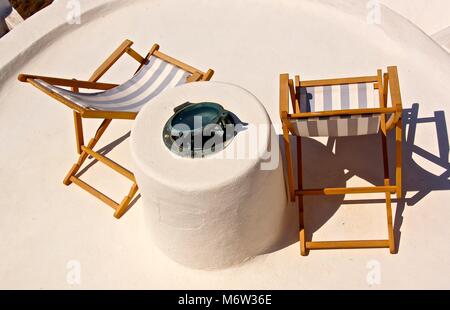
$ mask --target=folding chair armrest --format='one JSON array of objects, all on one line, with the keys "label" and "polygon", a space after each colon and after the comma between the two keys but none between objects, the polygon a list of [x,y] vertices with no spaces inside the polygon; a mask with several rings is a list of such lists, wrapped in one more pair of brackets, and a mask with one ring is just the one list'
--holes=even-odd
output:
[{"label": "folding chair armrest", "polygon": [[31,84],[45,93],[51,97],[55,99],[73,110],[83,115],[87,110],[83,107],[71,101],[57,93],[51,90],[46,88],[40,84],[38,83],[33,79],[27,79],[27,82]]},{"label": "folding chair armrest", "polygon": [[203,76],[202,73],[198,72],[196,72],[194,73],[187,78],[186,81],[189,83],[199,81],[202,77]]},{"label": "folding chair armrest", "polygon": [[55,86],[72,87],[87,89],[107,90],[112,88],[118,86],[117,84],[103,83],[94,82],[88,81],[84,81],[73,79],[55,78],[57,77],[40,76],[36,75],[20,74],[17,79],[22,82],[29,82],[29,80],[35,80],[37,79],[42,80],[50,84]]},{"label": "folding chair armrest", "polygon": [[212,77],[214,73],[214,70],[210,69],[205,73],[201,72],[202,71],[197,71],[193,73],[187,78],[187,82],[190,83],[190,82],[205,81],[209,81]]},{"label": "folding chair armrest", "polygon": [[280,77],[280,103],[279,101],[280,107],[280,116],[282,120],[287,120],[289,113],[289,74],[281,74]]},{"label": "folding chair armrest", "polygon": [[118,60],[123,54],[128,53],[132,57],[142,64],[146,60],[131,48],[133,42],[129,40],[125,40],[104,62],[100,65],[90,78],[89,81],[94,82],[98,81],[102,77]]},{"label": "folding chair armrest", "polygon": [[210,69],[208,69],[205,74],[204,72],[201,79],[203,81],[210,81],[210,80],[214,74],[215,72],[214,70]]},{"label": "folding chair armrest", "polygon": [[396,124],[397,124],[401,117],[401,113],[397,112],[393,114],[392,114],[389,119],[386,123],[386,131],[389,131],[394,128]]},{"label": "folding chair armrest", "polygon": [[313,87],[324,86],[345,85],[349,84],[366,83],[376,83],[378,80],[378,76],[365,76],[361,77],[341,78],[335,79],[313,80],[305,81],[301,81],[300,86],[303,87]]}]

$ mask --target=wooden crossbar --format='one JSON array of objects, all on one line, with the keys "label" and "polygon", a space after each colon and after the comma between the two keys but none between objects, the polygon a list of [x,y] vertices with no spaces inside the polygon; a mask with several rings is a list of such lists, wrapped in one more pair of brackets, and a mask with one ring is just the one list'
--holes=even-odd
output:
[{"label": "wooden crossbar", "polygon": [[153,55],[159,58],[176,66],[182,69],[191,73],[199,72],[203,74],[205,73],[195,68],[168,55],[163,53],[158,50],[153,51]]},{"label": "wooden crossbar", "polygon": [[41,80],[55,86],[68,87],[76,87],[84,89],[108,90],[119,85],[117,84],[107,83],[103,83],[88,81],[79,80],[71,79],[58,78],[45,76],[36,75],[20,74],[18,77],[19,81],[24,82],[30,82],[30,80]]},{"label": "wooden crossbar", "polygon": [[343,78],[333,79],[313,80],[305,81],[301,81],[300,84],[301,87],[313,87],[324,86],[345,85],[351,84],[366,83],[373,83],[377,82],[377,76],[366,76],[362,77]]},{"label": "wooden crossbar", "polygon": [[101,118],[106,119],[124,119],[133,120],[137,117],[137,113],[135,112],[131,112],[111,111],[102,111],[90,110],[86,110],[82,113],[82,117],[90,119],[90,118],[97,119]]},{"label": "wooden crossbar", "polygon": [[309,189],[297,190],[296,195],[310,196],[313,195],[333,195],[352,194],[356,194],[379,193],[395,193],[398,187],[395,186],[375,186],[371,187],[367,187],[333,188]]},{"label": "wooden crossbar", "polygon": [[310,242],[306,242],[306,248],[311,250],[330,249],[351,249],[374,248],[389,248],[389,240],[349,240],[347,241],[324,241]]},{"label": "wooden crossbar", "polygon": [[133,182],[136,182],[136,179],[134,178],[134,174],[117,163],[106,157],[88,148],[83,145],[82,147],[81,145],[81,149],[99,161],[103,163],[112,169],[116,171],[128,179]]},{"label": "wooden crossbar", "polygon": [[126,49],[127,54],[128,54],[138,62],[141,64],[144,64],[146,60],[145,59],[144,57],[143,57],[133,49],[130,47]]},{"label": "wooden crossbar", "polygon": [[119,204],[109,197],[99,191],[80,179],[74,176],[70,176],[70,181],[72,182],[99,199],[111,207],[115,210],[119,207]]},{"label": "wooden crossbar", "polygon": [[338,110],[329,111],[309,112],[289,114],[289,118],[294,119],[307,118],[314,117],[335,116],[350,115],[373,114],[386,114],[398,112],[398,108],[391,108],[370,108],[360,109]]}]

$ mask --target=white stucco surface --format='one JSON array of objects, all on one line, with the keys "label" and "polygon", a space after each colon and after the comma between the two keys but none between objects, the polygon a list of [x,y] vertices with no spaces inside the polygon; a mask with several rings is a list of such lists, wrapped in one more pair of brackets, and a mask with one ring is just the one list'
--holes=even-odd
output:
[{"label": "white stucco surface", "polygon": [[[449,114],[450,59],[448,53],[410,21],[384,7],[382,25],[373,25],[366,22],[366,2],[353,0],[289,1],[250,0],[208,1],[194,0],[110,1],[81,1],[81,24],[66,24],[67,9],[63,0],[59,1],[18,26],[0,40],[0,139],[2,146],[0,157],[0,235],[0,288],[58,288],[62,289],[95,288],[187,288],[258,288],[262,289],[349,288],[359,289],[422,288],[446,288],[450,287],[449,210],[449,147],[447,121]],[[299,255],[296,211],[293,207],[284,228],[284,238],[268,253],[243,264],[221,271],[198,271],[178,265],[160,252],[148,235],[142,199],[119,221],[115,220],[110,209],[78,188],[62,186],[62,179],[76,159],[72,115],[69,110],[30,86],[18,82],[16,76],[21,72],[85,79],[125,37],[136,41],[135,48],[144,55],[155,41],[161,45],[161,50],[197,67],[215,69],[214,80],[234,83],[247,89],[261,100],[275,126],[279,125],[278,106],[278,79],[281,72],[299,73],[303,79],[312,79],[372,74],[389,65],[398,65],[404,106],[407,113],[404,159],[406,200],[396,202],[395,230],[399,246],[398,255],[391,255],[385,250],[317,251],[304,258]],[[304,146],[306,163],[305,170],[306,186],[361,186],[383,182],[379,142],[377,137],[340,139],[327,145],[321,141],[307,139]],[[383,201],[343,203],[344,197],[329,198],[311,198],[306,201],[306,222],[314,240],[383,238],[387,235]],[[116,121],[98,146],[110,157],[126,167],[131,167],[128,133],[133,123]],[[96,163],[83,177],[117,199],[122,198],[130,183]],[[124,58],[104,77],[103,81],[118,82],[126,81],[137,68],[132,59]],[[68,272],[73,271],[74,262],[80,266],[80,283],[67,282]],[[368,276],[374,270],[380,274],[380,282],[372,282]],[[86,131],[92,132],[98,123],[86,122]],[[347,196],[345,200],[364,198]]]},{"label": "white stucco surface", "polygon": [[448,26],[448,27],[436,33],[431,37],[448,51],[450,52],[450,26]]},{"label": "white stucco surface", "polygon": [[[200,82],[188,84],[171,89],[162,94],[141,110],[135,122],[130,143],[135,172],[142,196],[147,224],[151,235],[161,249],[176,261],[188,266],[201,269],[225,268],[270,251],[283,236],[287,216],[289,216],[283,172],[283,166],[279,164],[279,152],[278,139],[271,125],[270,120],[263,106],[255,96],[240,87],[226,83],[212,82]],[[186,102],[215,102],[234,114],[239,124],[236,128],[239,132],[226,148],[203,158],[183,158],[172,153],[165,145],[162,138],[162,129],[173,114],[173,109]],[[271,159],[270,149],[274,151]]]},{"label": "white stucco surface", "polygon": [[432,35],[450,26],[450,1],[446,0],[380,0],[380,2],[407,18],[429,35]]},{"label": "white stucco surface", "polygon": [[432,38],[445,49],[450,52],[450,1],[446,0],[380,0],[381,3],[405,17],[422,30]]}]

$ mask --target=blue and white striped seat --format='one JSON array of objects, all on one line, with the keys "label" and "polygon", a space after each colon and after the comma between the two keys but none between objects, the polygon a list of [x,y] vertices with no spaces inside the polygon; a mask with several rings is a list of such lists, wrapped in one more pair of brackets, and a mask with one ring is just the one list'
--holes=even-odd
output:
[{"label": "blue and white striped seat", "polygon": [[143,106],[165,90],[186,83],[186,80],[190,73],[153,55],[147,62],[132,78],[123,84],[105,91],[93,93],[77,93],[55,86],[49,84],[42,80],[36,79],[35,81],[42,86],[87,109],[106,111],[139,112]]},{"label": "blue and white striped seat", "polygon": [[[302,113],[309,112],[315,112],[341,110],[372,108],[379,108],[379,94],[373,83],[361,83],[357,84],[300,88],[300,110]],[[290,120],[290,129],[296,136],[310,137],[329,136],[333,137],[352,136],[375,134],[379,132],[380,124],[380,114],[363,114],[365,115],[334,116],[314,117],[302,119],[294,119]]]}]

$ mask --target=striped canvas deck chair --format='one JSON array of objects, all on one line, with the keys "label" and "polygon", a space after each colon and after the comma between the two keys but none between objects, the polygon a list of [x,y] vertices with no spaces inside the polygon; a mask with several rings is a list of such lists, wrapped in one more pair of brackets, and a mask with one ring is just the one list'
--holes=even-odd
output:
[{"label": "striped canvas deck chair", "polygon": [[[299,234],[301,255],[307,255],[309,250],[318,249],[375,248],[389,248],[391,253],[395,253],[395,244],[393,228],[391,201],[391,194],[396,193],[397,198],[401,198],[402,194],[402,105],[397,67],[389,67],[386,74],[378,69],[377,75],[364,77],[307,81],[302,81],[298,75],[292,80],[287,73],[280,75],[280,113],[283,129],[283,138],[286,148],[286,158],[288,173],[289,195],[293,203],[298,196],[299,222]],[[384,184],[379,186],[350,188],[331,188],[309,189],[303,188],[302,161],[302,137],[340,137],[370,135],[379,134],[381,138],[384,168]],[[387,215],[388,239],[383,240],[325,241],[321,242],[305,241],[304,205],[303,197],[309,195],[327,195],[368,194],[370,193],[385,193]],[[396,175],[395,184],[390,180],[386,136],[388,132],[395,128],[396,144]],[[295,185],[289,132],[296,136],[297,154],[297,189]],[[389,96],[391,104],[387,105]]]},{"label": "striped canvas deck chair", "polygon": [[[106,157],[95,151],[94,148],[113,119],[121,119],[134,120],[141,108],[159,94],[165,90],[185,83],[210,80],[215,71],[211,70],[204,72],[188,65],[159,51],[159,45],[154,44],[145,58],[131,48],[133,42],[125,40],[93,74],[88,81],[21,74],[18,79],[23,82],[28,82],[46,94],[73,110],[76,142],[76,148],[79,155],[78,161],[74,164],[63,181],[65,185],[76,184],[113,208],[115,217],[119,218],[127,211],[132,200],[137,193],[138,187],[133,173]],[[121,174],[132,182],[132,187],[120,203],[116,202],[90,185],[81,180],[77,174],[89,155]],[[129,80],[120,85],[97,82],[123,54],[128,54],[138,62],[138,70]],[[93,138],[85,145],[82,122],[83,118],[103,120]],[[80,89],[88,89],[92,92],[80,92]]]}]

